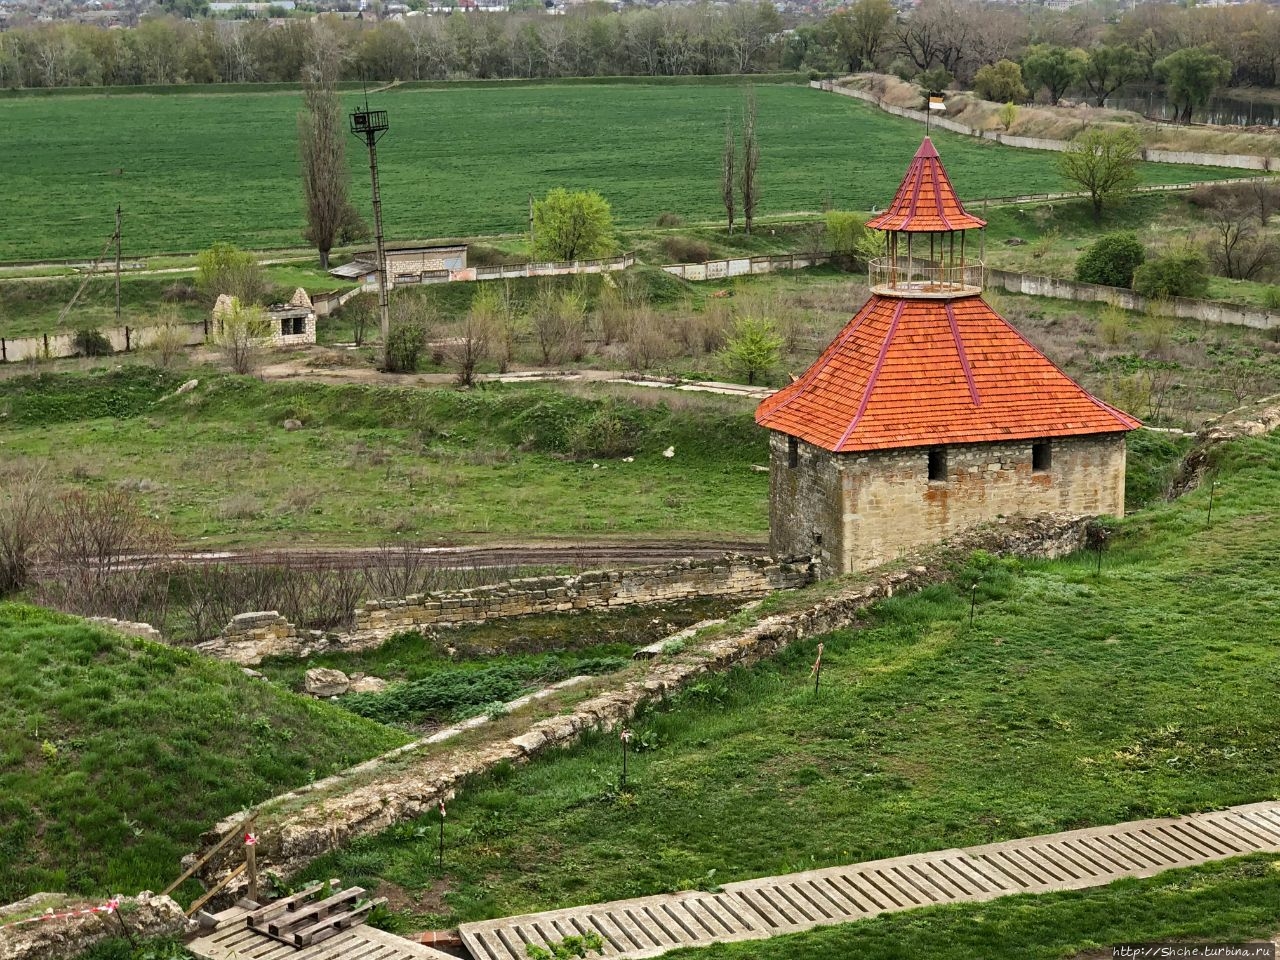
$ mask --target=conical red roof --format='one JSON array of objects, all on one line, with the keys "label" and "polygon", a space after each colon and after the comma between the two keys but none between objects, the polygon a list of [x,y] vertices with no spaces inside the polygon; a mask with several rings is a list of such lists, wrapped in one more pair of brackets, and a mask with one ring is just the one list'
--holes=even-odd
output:
[{"label": "conical red roof", "polygon": [[911,163],[894,199],[887,210],[867,223],[868,228],[891,231],[934,232],[971,229],[986,226],[986,221],[968,214],[957,197],[930,138],[926,137]]},{"label": "conical red roof", "polygon": [[847,452],[1122,432],[1140,427],[1140,422],[1092,396],[1067,376],[976,295],[947,300],[872,296],[806,373],[795,382],[765,399],[756,410],[756,423],[835,452]]}]

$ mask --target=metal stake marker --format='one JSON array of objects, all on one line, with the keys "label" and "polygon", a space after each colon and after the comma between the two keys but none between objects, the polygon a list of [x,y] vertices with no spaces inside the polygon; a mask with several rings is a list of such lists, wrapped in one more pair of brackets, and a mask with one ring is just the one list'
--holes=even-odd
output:
[{"label": "metal stake marker", "polygon": [[817,646],[817,655],[814,663],[811,669],[811,674],[814,678],[814,696],[816,697],[819,691],[822,665],[822,657],[824,649],[824,644],[820,642]]},{"label": "metal stake marker", "polygon": [[439,830],[438,866],[442,868],[443,864],[444,842],[444,833],[445,821],[447,813],[444,801],[441,798],[438,802],[438,810],[440,819]]},{"label": "metal stake marker", "polygon": [[976,591],[979,583],[975,582],[971,586],[971,597],[970,620],[969,622],[971,627],[973,626],[976,606]]},{"label": "metal stake marker", "polygon": [[1210,492],[1208,509],[1206,521],[1206,526],[1211,525],[1212,515],[1214,505],[1216,490],[1216,476],[1211,480],[1210,487]]},{"label": "metal stake marker", "polygon": [[621,789],[625,790],[627,785],[628,773],[628,765],[629,745],[632,735],[632,731],[628,728],[624,727],[620,733],[620,737],[622,752],[622,766]]}]

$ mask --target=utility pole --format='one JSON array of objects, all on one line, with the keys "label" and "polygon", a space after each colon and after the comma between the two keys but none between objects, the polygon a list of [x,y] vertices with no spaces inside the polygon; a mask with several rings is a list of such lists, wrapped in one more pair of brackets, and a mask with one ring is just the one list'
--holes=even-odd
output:
[{"label": "utility pole", "polygon": [[121,291],[121,265],[122,231],[122,207],[118,204],[115,213],[115,305],[116,327],[122,326]]},{"label": "utility pole", "polygon": [[536,241],[534,221],[534,200],[531,192],[528,196],[528,217],[530,240],[530,249],[534,246]]},{"label": "utility pole", "polygon": [[370,111],[366,100],[365,106],[351,114],[351,133],[365,140],[369,153],[372,188],[372,204],[374,213],[381,334],[383,354],[382,369],[386,370],[388,366],[389,324],[389,308],[386,264],[376,146],[377,141],[387,132],[389,125],[387,111]]}]

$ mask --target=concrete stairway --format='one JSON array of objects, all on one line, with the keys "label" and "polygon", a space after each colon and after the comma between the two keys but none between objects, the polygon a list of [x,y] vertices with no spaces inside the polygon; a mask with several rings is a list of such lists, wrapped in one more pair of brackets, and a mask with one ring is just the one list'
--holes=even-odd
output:
[{"label": "concrete stairway", "polygon": [[526,944],[544,946],[570,935],[596,932],[604,939],[606,957],[630,958],[654,957],[676,948],[769,937],[932,904],[983,901],[1011,894],[1040,893],[1104,885],[1122,877],[1146,877],[1168,870],[1259,852],[1280,852],[1280,803],[1270,802],[1175,818],[1139,821],[961,849],[953,849],[729,884],[718,893],[692,892],[647,897],[462,925],[459,935],[475,960],[527,960]]}]

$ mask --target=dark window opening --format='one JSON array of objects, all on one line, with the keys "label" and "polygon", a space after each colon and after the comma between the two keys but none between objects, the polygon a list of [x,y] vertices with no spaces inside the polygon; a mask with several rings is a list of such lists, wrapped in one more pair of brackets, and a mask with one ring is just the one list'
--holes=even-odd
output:
[{"label": "dark window opening", "polygon": [[788,437],[788,467],[793,469],[798,467],[799,458],[798,453],[798,439],[795,437]]},{"label": "dark window opening", "polygon": [[928,451],[928,478],[930,482],[947,482],[947,457],[945,447]]},{"label": "dark window opening", "polygon": [[287,317],[281,319],[281,333],[283,336],[302,335],[306,333],[306,322],[304,317]]},{"label": "dark window opening", "polygon": [[1050,441],[1041,441],[1032,444],[1032,462],[1033,472],[1046,472],[1051,469],[1052,457],[1052,451]]}]

